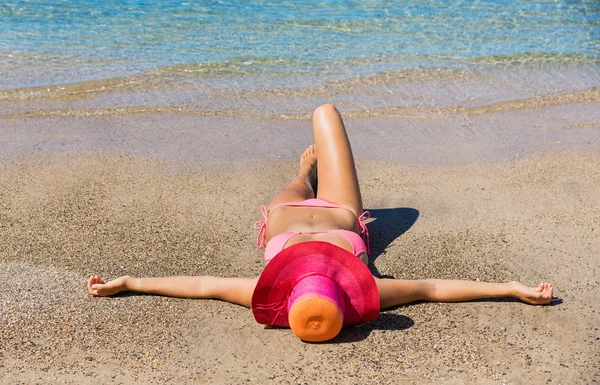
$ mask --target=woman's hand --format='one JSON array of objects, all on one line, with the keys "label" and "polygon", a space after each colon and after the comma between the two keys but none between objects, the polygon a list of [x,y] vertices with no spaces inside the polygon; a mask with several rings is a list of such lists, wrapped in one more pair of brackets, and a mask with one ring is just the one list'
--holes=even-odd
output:
[{"label": "woman's hand", "polygon": [[90,276],[88,283],[88,289],[89,293],[95,296],[110,296],[126,290],[127,290],[127,280],[130,278],[127,276],[120,277],[114,280],[112,280],[106,283],[98,276]]},{"label": "woman's hand", "polygon": [[535,287],[529,287],[519,282],[511,282],[510,284],[513,292],[513,296],[527,303],[534,305],[539,305],[548,304],[551,302],[553,293],[553,288],[551,284],[547,282],[542,282],[539,286]]}]

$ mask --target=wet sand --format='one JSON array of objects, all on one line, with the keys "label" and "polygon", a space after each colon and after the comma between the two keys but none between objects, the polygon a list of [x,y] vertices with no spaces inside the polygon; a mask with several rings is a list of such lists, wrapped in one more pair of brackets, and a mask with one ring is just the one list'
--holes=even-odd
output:
[{"label": "wet sand", "polygon": [[110,279],[120,276],[200,275],[253,276],[260,274],[262,253],[255,248],[254,221],[259,220],[260,206],[282,188],[296,171],[298,154],[311,142],[308,120],[247,120],[228,117],[200,117],[187,114],[138,114],[122,116],[1,119],[0,124],[0,315],[0,383],[277,383],[586,384],[600,381],[599,285],[600,215],[600,136],[591,104],[493,114],[394,119],[356,119],[348,121],[366,208],[371,211],[372,272],[398,278],[449,278],[494,281],[518,280],[534,285],[546,279],[554,284],[556,299],[552,306],[534,307],[508,299],[455,304],[418,303],[384,311],[376,322],[346,329],[330,344],[301,343],[288,329],[266,329],[255,322],[249,309],[214,300],[188,300],[142,295],[95,298],[88,295],[84,284],[91,273]]}]

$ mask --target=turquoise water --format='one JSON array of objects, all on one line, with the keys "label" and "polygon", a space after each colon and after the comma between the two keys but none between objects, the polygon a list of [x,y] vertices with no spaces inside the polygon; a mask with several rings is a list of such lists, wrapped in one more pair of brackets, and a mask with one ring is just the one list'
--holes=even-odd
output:
[{"label": "turquoise water", "polygon": [[[115,106],[114,98],[103,100],[100,94],[108,90],[128,93],[119,99],[123,105],[191,105],[196,98],[207,97],[206,109],[217,109],[231,100],[230,108],[266,108],[273,113],[290,111],[290,105],[307,105],[320,101],[308,96],[331,98],[354,108],[403,107],[406,97],[380,102],[392,93],[407,89],[425,95],[425,104],[446,105],[475,105],[530,96],[536,94],[594,87],[600,85],[600,5],[599,1],[401,1],[325,1],[303,0],[291,2],[271,1],[126,1],[58,0],[10,1],[0,2],[0,100],[70,97],[79,101],[81,92],[97,94],[99,106]],[[250,92],[251,103],[232,102],[241,92]],[[286,105],[278,105],[277,92],[283,92]],[[349,100],[341,95],[347,93],[357,94],[361,97]],[[497,98],[489,98],[490,87],[496,87]]]}]

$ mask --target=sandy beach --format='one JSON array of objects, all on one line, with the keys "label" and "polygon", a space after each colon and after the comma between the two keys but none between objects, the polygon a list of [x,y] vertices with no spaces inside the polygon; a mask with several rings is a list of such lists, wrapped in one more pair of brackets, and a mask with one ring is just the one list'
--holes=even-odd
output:
[{"label": "sandy beach", "polygon": [[[86,279],[93,273],[109,279],[121,276],[199,275],[256,276],[262,271],[262,252],[255,247],[254,222],[259,219],[260,209],[296,172],[299,154],[311,142],[309,120],[270,120],[169,113],[79,117],[13,117],[0,120],[0,326],[0,382],[7,384],[62,383],[236,383],[590,384],[600,381],[600,277],[600,139],[596,103],[486,114],[482,117],[453,114],[423,118],[352,118],[346,123],[353,143],[366,209],[371,211],[372,252],[370,267],[375,275],[402,278],[448,278],[490,281],[518,280],[533,285],[547,279],[554,284],[556,298],[551,306],[535,307],[508,299],[454,304],[420,303],[383,311],[376,322],[346,329],[329,344],[303,344],[289,330],[264,328],[255,322],[249,309],[214,300],[187,300],[145,295],[123,295],[113,298],[95,298],[86,293]],[[445,135],[430,135],[440,131],[438,125],[449,125]]]},{"label": "sandy beach", "polygon": [[[595,0],[479,1],[297,1],[291,2],[161,1],[7,0],[0,4],[0,384],[513,384],[599,384],[600,375],[600,8]],[[298,169],[300,155],[312,142],[311,116],[316,106],[332,102],[342,114],[353,149],[365,208],[370,211],[371,254],[368,267],[375,276],[403,279],[438,278],[553,285],[555,297],[549,306],[532,306],[507,298],[459,303],[416,303],[382,311],[376,322],[343,329],[334,340],[321,344],[303,343],[290,330],[259,326],[249,309],[216,300],[194,300],[128,293],[109,298],[92,297],[85,286],[91,274],[110,280],[124,275],[148,277],[183,275],[257,277],[263,269],[263,251],[256,247],[255,222],[261,218],[261,206],[287,185]]]}]

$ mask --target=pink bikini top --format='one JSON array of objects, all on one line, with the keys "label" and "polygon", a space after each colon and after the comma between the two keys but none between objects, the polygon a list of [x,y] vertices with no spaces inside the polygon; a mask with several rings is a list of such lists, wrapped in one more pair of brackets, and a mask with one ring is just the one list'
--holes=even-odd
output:
[{"label": "pink bikini top", "polygon": [[[288,241],[293,237],[300,234],[313,234],[332,233],[340,235],[349,241],[352,246],[355,255],[357,256],[365,252],[370,253],[368,229],[365,222],[370,216],[368,211],[363,212],[357,219],[361,236],[352,231],[347,230],[335,229],[324,231],[296,232],[287,232],[278,234],[270,239],[266,244],[266,229],[269,212],[264,204],[261,209],[263,220],[255,222],[254,229],[259,231],[257,239],[257,246],[262,247],[266,245],[264,255],[265,261],[269,261],[285,248]],[[287,203],[276,206],[273,210],[281,206],[300,207],[314,207],[337,208],[342,208],[352,211],[346,207],[335,204],[319,199],[310,199],[300,202]]]}]

